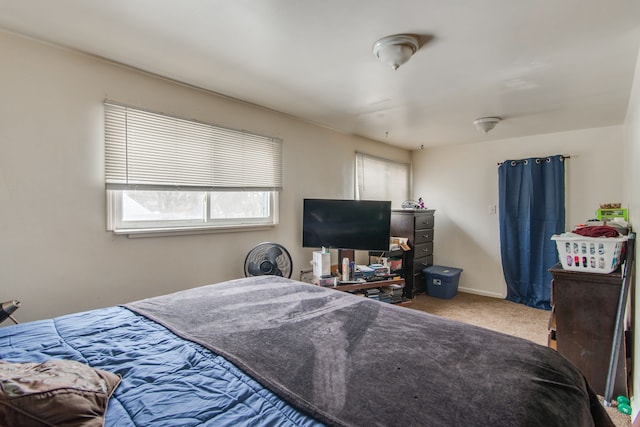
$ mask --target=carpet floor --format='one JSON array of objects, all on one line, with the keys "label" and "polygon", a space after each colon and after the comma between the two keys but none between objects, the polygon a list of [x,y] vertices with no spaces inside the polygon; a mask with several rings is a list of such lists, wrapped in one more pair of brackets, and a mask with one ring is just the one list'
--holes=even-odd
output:
[{"label": "carpet floor", "polygon": [[[413,299],[410,308],[424,311],[429,313],[482,327],[507,334],[523,338],[542,345],[548,345],[548,326],[550,315],[550,311],[541,310],[514,303],[503,299],[487,297],[468,293],[459,292],[453,299],[443,299],[431,297],[424,293],[416,295]],[[608,413],[617,427],[627,427],[631,426],[630,416],[620,413],[616,408],[606,407]]]}]

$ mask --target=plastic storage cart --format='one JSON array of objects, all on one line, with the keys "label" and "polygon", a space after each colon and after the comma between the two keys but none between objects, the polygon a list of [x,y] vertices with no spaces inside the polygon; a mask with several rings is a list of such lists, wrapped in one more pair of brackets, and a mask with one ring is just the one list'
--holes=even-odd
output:
[{"label": "plastic storage cart", "polygon": [[426,290],[428,295],[431,296],[444,299],[450,299],[457,295],[459,279],[461,273],[463,269],[438,265],[434,265],[421,270],[423,271],[426,283]]}]

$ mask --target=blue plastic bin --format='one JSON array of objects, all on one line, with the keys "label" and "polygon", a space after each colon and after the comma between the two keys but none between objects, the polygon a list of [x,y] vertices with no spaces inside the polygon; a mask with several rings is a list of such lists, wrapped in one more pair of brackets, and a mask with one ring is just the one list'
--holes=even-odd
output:
[{"label": "blue plastic bin", "polygon": [[431,296],[443,299],[450,299],[457,295],[460,275],[463,270],[459,268],[436,265],[433,265],[422,270],[424,274],[427,294]]}]

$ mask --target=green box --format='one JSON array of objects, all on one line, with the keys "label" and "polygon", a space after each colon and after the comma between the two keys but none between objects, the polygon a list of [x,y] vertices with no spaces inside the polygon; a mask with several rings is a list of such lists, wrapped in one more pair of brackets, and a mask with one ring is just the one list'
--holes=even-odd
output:
[{"label": "green box", "polygon": [[628,221],[628,212],[626,208],[615,208],[613,209],[599,209],[596,211],[598,220],[610,220],[616,218],[622,218],[626,221]]}]

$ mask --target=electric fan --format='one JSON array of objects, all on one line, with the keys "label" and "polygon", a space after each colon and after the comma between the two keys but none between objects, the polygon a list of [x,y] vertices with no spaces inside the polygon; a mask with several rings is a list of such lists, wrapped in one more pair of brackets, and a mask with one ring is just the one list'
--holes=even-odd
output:
[{"label": "electric fan", "polygon": [[290,278],[292,273],[292,260],[288,251],[281,245],[277,243],[265,242],[257,245],[249,251],[246,257],[244,265],[245,273],[246,277],[252,276],[271,275],[275,275]]}]

